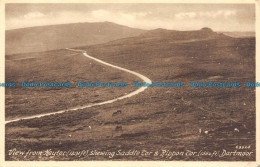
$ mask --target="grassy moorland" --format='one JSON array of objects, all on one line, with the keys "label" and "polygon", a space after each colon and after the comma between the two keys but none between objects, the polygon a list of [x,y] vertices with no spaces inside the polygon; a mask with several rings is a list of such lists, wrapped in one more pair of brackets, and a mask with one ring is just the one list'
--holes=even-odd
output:
[{"label": "grassy moorland", "polygon": [[[98,82],[115,82],[119,83],[124,82],[132,83],[133,80],[140,80],[131,74],[114,69],[95,62],[87,58],[80,53],[77,53],[64,50],[60,50],[58,51],[52,51],[37,53],[32,53],[6,56],[6,83],[12,82],[17,83],[15,87],[6,88],[6,119],[9,120],[22,117],[44,113],[48,113],[70,108],[104,101],[112,99],[116,97],[121,96],[134,90],[136,88],[130,87],[95,87],[77,87],[78,82],[86,83],[89,82],[93,83]],[[41,83],[39,82],[50,83],[52,82],[57,83],[71,83],[71,87],[22,87],[20,82],[33,83]]]},{"label": "grassy moorland", "polygon": [[[241,151],[253,151],[253,155],[248,157],[230,156],[219,157],[203,156],[175,156],[171,158],[148,156],[115,156],[112,160],[255,160],[255,88],[245,88],[245,81],[255,82],[255,38],[233,38],[217,34],[207,29],[193,32],[173,32],[159,29],[139,36],[114,41],[103,44],[83,47],[89,54],[103,60],[140,73],[157,82],[182,82],[186,85],[181,88],[175,87],[171,88],[153,87],[134,97],[103,106],[99,106],[59,115],[30,120],[21,121],[6,125],[6,160],[111,160],[108,156],[70,157],[55,156],[51,157],[33,156],[26,158],[19,156],[8,156],[8,150],[15,148],[19,150],[44,150],[48,149],[57,150],[96,150],[100,151],[133,150],[145,150],[153,152],[160,150],[183,151],[206,151],[210,152],[227,150],[232,151],[238,150],[237,146],[251,146]],[[238,88],[199,88],[189,87],[189,82],[239,82],[242,86]]]}]

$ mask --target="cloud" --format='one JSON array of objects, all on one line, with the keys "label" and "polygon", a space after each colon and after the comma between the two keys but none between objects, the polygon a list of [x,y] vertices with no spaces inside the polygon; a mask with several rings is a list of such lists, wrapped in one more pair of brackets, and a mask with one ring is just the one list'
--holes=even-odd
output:
[{"label": "cloud", "polygon": [[218,17],[223,17],[227,18],[231,16],[235,16],[237,14],[236,10],[216,10],[218,11],[213,11],[197,12],[182,12],[175,14],[175,18],[180,20],[181,19],[185,19],[202,18],[209,18],[214,19]]},{"label": "cloud", "polygon": [[214,19],[215,18],[223,15],[223,11],[221,10],[217,11],[212,12],[214,11],[203,12],[199,12],[198,16],[199,15],[201,17],[213,18]]},{"label": "cloud", "polygon": [[120,23],[125,22],[131,21],[135,21],[144,17],[151,13],[152,12],[146,12],[148,13],[142,12],[134,12],[130,13],[124,12],[112,12],[105,10],[95,10],[91,12],[91,13],[94,19],[101,21],[115,21]]},{"label": "cloud", "polygon": [[193,18],[195,18],[197,15],[197,13],[193,12],[183,12],[175,14],[175,18],[178,19]]},{"label": "cloud", "polygon": [[234,16],[238,13],[234,10],[228,10],[224,12],[224,16],[226,17],[233,16]]},{"label": "cloud", "polygon": [[108,15],[112,15],[111,14],[110,12],[106,10],[100,10],[102,9],[98,10],[95,10],[90,13],[93,15],[93,16],[98,18],[103,17]]},{"label": "cloud", "polygon": [[28,13],[23,16],[25,19],[29,19],[42,17],[46,16],[46,15],[40,12],[31,12],[29,13]]},{"label": "cloud", "polygon": [[199,16],[203,17],[214,18],[219,17],[223,17],[223,16],[227,18],[227,17],[234,16],[236,15],[236,11],[234,10],[219,10],[217,11],[216,11],[212,12],[214,11],[206,12],[199,12]]}]

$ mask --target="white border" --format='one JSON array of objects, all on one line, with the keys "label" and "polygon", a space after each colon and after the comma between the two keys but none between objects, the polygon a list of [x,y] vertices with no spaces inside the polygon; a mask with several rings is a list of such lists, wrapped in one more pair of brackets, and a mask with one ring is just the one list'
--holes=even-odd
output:
[{"label": "white border", "polygon": [[[83,166],[99,166],[106,167],[111,166],[116,167],[120,166],[143,167],[148,166],[152,167],[165,166],[192,167],[214,166],[243,167],[256,167],[260,165],[259,143],[260,137],[259,128],[256,129],[256,136],[257,140],[256,147],[256,158],[257,158],[255,162],[236,162],[214,161],[29,161],[5,161],[4,158],[5,153],[4,146],[4,136],[5,132],[4,125],[4,107],[5,105],[4,88],[1,88],[0,91],[0,153],[0,167],[10,167],[19,166],[23,167],[38,166],[49,166],[47,167],[58,166],[71,167],[72,165]],[[239,4],[248,3],[256,5],[256,47],[256,81],[260,81],[260,75],[259,77],[260,69],[260,50],[259,46],[260,42],[259,38],[260,34],[258,30],[260,30],[260,11],[259,13],[260,6],[260,2],[252,0],[216,0],[212,1],[204,0],[198,0],[194,1],[190,0],[131,0],[133,1],[125,0],[74,0],[76,1],[68,0],[0,0],[0,63],[0,82],[4,82],[5,72],[4,74],[5,64],[5,52],[4,54],[5,46],[5,12],[4,8],[6,3],[206,3],[210,4],[225,3],[232,3]],[[260,127],[259,119],[260,115],[260,102],[259,104],[260,95],[259,88],[256,88],[256,121],[256,127]]]}]

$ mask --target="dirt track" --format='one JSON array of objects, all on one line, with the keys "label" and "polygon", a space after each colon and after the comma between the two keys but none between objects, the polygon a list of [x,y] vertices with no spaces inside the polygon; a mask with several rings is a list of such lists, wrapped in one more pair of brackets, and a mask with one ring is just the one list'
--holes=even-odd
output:
[{"label": "dirt track", "polygon": [[[88,108],[95,106],[98,106],[115,102],[126,98],[131,97],[140,93],[149,87],[142,87],[130,93],[120,97],[113,99],[101,102],[83,106],[71,108],[71,109],[62,110],[55,112],[43,114],[37,115],[21,118],[16,119],[7,121],[5,121],[5,125],[6,124],[13,122],[16,122],[21,120],[38,118],[51,115],[65,113],[63,112],[73,111],[81,109]],[[124,68],[110,64],[101,60],[88,55],[85,50],[80,50],[65,48],[68,50],[78,52],[82,52],[84,56],[91,59],[108,66],[130,73],[140,78],[145,82],[151,84],[152,82],[150,79],[145,76],[141,74]]]}]

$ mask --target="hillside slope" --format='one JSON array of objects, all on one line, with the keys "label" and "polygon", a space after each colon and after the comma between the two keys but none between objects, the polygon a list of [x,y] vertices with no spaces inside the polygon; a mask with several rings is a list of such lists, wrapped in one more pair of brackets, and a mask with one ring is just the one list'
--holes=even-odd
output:
[{"label": "hillside slope", "polygon": [[199,41],[216,40],[216,39],[223,40],[227,42],[229,41],[233,41],[231,37],[226,35],[222,33],[214,32],[212,29],[208,28],[203,28],[199,30],[187,31],[180,31],[163,29],[159,28],[159,29],[150,30],[143,33],[138,36],[127,38],[120,39],[104,43],[104,46],[113,46],[111,45],[118,46],[141,45],[156,42],[154,43],[168,45],[168,43],[183,43]]},{"label": "hillside slope", "polygon": [[6,55],[12,54],[43,51],[59,49],[69,47],[75,47],[96,44],[107,42],[113,40],[140,35],[142,33],[146,30],[137,29],[108,22],[99,22],[95,23],[80,23],[68,24],[45,26],[25,28],[12,30],[6,30]]}]

